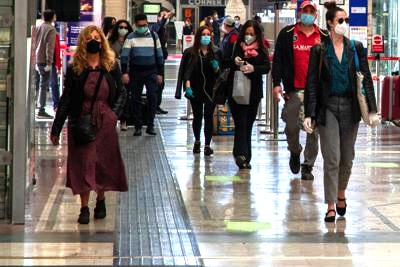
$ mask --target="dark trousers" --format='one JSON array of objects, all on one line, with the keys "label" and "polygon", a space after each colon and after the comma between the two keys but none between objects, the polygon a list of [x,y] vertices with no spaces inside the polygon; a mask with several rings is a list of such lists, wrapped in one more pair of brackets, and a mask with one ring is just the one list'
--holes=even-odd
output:
[{"label": "dark trousers", "polygon": [[256,118],[259,104],[259,100],[257,103],[249,105],[238,105],[234,100],[230,99],[228,101],[231,111],[235,126],[235,128],[233,154],[234,157],[240,156],[244,156],[249,163],[252,157],[251,146],[252,129]]},{"label": "dark trousers", "polygon": [[[133,112],[135,117],[134,122],[135,128],[140,128],[144,125],[147,125],[149,127],[154,127],[154,120],[156,111],[157,103],[157,91],[158,89],[156,75],[155,73],[151,74],[141,74],[140,72],[130,73],[132,95],[133,99]],[[144,85],[146,86],[147,107],[147,111],[146,122],[143,122],[142,105],[141,99]]]},{"label": "dark trousers", "polygon": [[212,137],[213,127],[213,113],[214,115],[215,104],[211,103],[211,102],[206,100],[205,102],[195,99],[190,101],[192,107],[193,115],[193,119],[192,126],[194,135],[196,141],[200,141],[200,136],[203,117],[204,119],[204,127],[205,145],[210,145]]},{"label": "dark trousers", "polygon": [[165,69],[163,75],[163,80],[161,84],[159,86],[158,84],[157,97],[157,106],[158,108],[161,104],[162,100],[162,96],[165,85]]}]

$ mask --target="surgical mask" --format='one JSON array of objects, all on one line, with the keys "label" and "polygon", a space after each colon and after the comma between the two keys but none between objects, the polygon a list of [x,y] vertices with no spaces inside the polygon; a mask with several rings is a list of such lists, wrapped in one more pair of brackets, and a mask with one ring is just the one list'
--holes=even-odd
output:
[{"label": "surgical mask", "polygon": [[245,35],[245,43],[248,45],[252,43],[256,40],[256,37],[254,36],[249,35]]},{"label": "surgical mask", "polygon": [[213,20],[209,20],[209,23],[212,24],[213,22]]},{"label": "surgical mask", "polygon": [[87,46],[86,48],[87,52],[91,54],[95,54],[99,52],[101,49],[101,42],[97,41],[94,39],[90,40],[86,45]]},{"label": "surgical mask", "polygon": [[305,13],[301,14],[301,16],[300,20],[303,24],[308,25],[313,25],[315,20],[315,17],[313,15],[309,14],[303,14]]},{"label": "surgical mask", "polygon": [[200,41],[201,45],[206,46],[210,44],[211,40],[211,36],[201,36],[201,37]]},{"label": "surgical mask", "polygon": [[345,35],[347,34],[349,29],[349,25],[348,24],[344,22],[345,23],[338,24],[336,25],[334,31],[335,29],[335,32],[339,35]]},{"label": "surgical mask", "polygon": [[122,28],[118,29],[118,34],[121,36],[125,36],[128,32],[128,30],[123,28],[121,29]]},{"label": "surgical mask", "polygon": [[240,21],[236,20],[235,23],[236,27],[238,27],[240,25]]},{"label": "surgical mask", "polygon": [[142,26],[144,27],[138,27],[136,28],[136,32],[140,34],[144,34],[148,31],[148,27],[146,26]]}]

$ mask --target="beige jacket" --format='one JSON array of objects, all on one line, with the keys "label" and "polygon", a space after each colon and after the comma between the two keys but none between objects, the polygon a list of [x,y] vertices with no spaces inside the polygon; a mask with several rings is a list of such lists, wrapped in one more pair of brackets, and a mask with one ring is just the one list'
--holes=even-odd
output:
[{"label": "beige jacket", "polygon": [[49,23],[44,22],[36,28],[36,38],[35,42],[36,52],[36,64],[41,64],[52,65],[53,61],[54,52],[55,44],[55,38],[56,32],[54,27]]}]

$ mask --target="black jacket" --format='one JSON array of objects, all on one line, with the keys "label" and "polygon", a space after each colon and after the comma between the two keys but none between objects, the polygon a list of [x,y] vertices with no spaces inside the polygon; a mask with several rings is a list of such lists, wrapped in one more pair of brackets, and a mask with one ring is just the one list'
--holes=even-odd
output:
[{"label": "black jacket", "polygon": [[[272,72],[273,86],[279,86],[283,81],[283,86],[286,93],[288,93],[294,90],[294,60],[293,43],[294,29],[296,25],[290,25],[283,28],[278,35],[275,46],[273,59]],[[319,29],[320,33],[321,41],[322,42],[329,36],[326,30]]]},{"label": "black jacket", "polygon": [[[310,117],[318,123],[316,124],[325,125],[327,104],[330,96],[330,83],[331,79],[330,72],[331,62],[325,57],[327,48],[326,42],[313,46],[311,49],[305,95],[304,103],[305,107],[305,116]],[[360,68],[360,72],[364,75],[364,87],[370,113],[371,112],[376,112],[377,110],[373,84],[366,54],[365,54],[363,46],[361,42],[356,41],[355,45],[358,55]],[[352,96],[352,104],[353,108],[352,113],[354,123],[360,122],[361,114],[358,102],[357,93],[357,79],[356,68],[354,58],[355,52],[350,44],[350,40],[344,37],[344,50],[347,54],[349,65],[349,78],[351,86]],[[319,69],[320,63],[321,63],[321,73],[319,73]],[[322,56],[322,62],[319,61]]]},{"label": "black jacket", "polygon": [[[258,55],[255,57],[245,58],[243,49],[241,48],[239,44],[236,44],[233,54],[232,62],[231,67],[232,72],[229,79],[232,79],[232,84],[234,77],[234,71],[239,70],[239,66],[234,65],[234,58],[238,57],[242,58],[245,62],[250,64],[254,66],[254,72],[245,75],[251,80],[251,84],[250,105],[258,103],[263,96],[263,81],[262,76],[270,71],[270,65],[269,56],[267,50],[257,49]],[[234,88],[229,86],[227,89],[228,91],[228,96],[232,102],[232,89]]]},{"label": "black jacket", "polygon": [[[71,65],[67,69],[64,85],[64,89],[58,105],[56,115],[52,127],[51,134],[55,136],[59,136],[67,117],[71,120],[76,119],[81,114],[84,100],[84,86],[89,73],[88,70],[83,71],[80,75],[76,74]],[[119,116],[123,109],[126,99],[126,91],[121,80],[121,72],[117,62],[111,71],[107,72],[104,68],[100,70],[104,72],[104,77],[107,81],[110,87],[110,91],[108,99],[108,103],[113,111]]]},{"label": "black jacket", "polygon": [[[194,61],[193,57],[191,52],[193,48],[191,47],[185,50],[182,57],[178,73],[177,86],[176,85],[175,98],[177,99],[181,99],[182,92],[185,88],[185,80],[191,80],[191,86],[194,91],[195,97],[200,95],[204,97],[204,93],[202,91],[203,86],[202,81],[203,80],[199,60]],[[214,46],[212,53],[208,53],[207,57],[208,57],[207,63],[209,64],[209,61],[213,59],[217,60],[221,65],[221,50],[217,47]],[[212,88],[216,78],[217,74],[213,75],[206,75],[206,90],[209,95],[212,96]],[[209,70],[212,66],[203,66],[204,70],[208,69]]]}]

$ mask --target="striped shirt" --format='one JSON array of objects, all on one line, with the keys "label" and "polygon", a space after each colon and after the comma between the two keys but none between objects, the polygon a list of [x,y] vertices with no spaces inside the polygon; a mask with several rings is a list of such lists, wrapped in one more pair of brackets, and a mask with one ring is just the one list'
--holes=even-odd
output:
[{"label": "striped shirt", "polygon": [[[127,37],[123,46],[121,54],[121,65],[122,73],[128,73],[130,69],[130,71],[142,71],[151,72],[153,71],[160,75],[163,75],[164,69],[164,63],[163,54],[159,38],[157,34],[153,32],[153,35],[149,30],[144,34],[139,34],[135,32],[130,33]],[[155,42],[156,48],[153,47]]]}]

